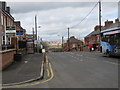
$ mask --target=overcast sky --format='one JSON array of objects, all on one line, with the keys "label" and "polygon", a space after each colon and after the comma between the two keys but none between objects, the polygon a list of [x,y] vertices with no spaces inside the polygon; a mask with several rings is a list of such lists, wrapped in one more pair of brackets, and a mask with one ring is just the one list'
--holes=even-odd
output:
[{"label": "overcast sky", "polygon": [[[26,29],[27,31],[27,33],[32,33],[32,27],[34,27],[34,16],[37,15],[38,25],[39,26],[41,26],[41,28],[38,28],[38,35],[44,39],[42,40],[48,40],[46,41],[53,40],[61,40],[61,36],[64,36],[66,40],[67,38],[67,28],[70,27],[71,27],[77,24],[78,25],[73,28],[70,29],[70,36],[74,36],[73,35],[80,39],[81,38],[82,38],[88,34],[92,31],[93,31],[95,26],[98,25],[98,6],[94,9],[90,15],[80,24],[78,24],[83,18],[87,15],[97,2],[8,2],[7,5],[11,7],[11,12],[16,21],[21,21],[22,27]],[[118,3],[116,2],[102,2],[102,22],[103,26],[105,24],[103,22],[107,20],[113,20],[117,18],[118,16]]]}]

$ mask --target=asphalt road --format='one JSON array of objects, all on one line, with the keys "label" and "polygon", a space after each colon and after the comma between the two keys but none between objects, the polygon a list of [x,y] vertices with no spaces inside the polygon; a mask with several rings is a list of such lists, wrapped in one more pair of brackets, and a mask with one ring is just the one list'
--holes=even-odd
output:
[{"label": "asphalt road", "polygon": [[29,88],[118,88],[118,60],[119,60],[118,58],[114,58],[104,57],[99,53],[89,52],[56,52],[58,53],[52,52],[54,53],[48,53],[48,58],[50,62],[52,65],[54,75],[53,79],[47,82],[40,84],[32,86],[29,86]]}]

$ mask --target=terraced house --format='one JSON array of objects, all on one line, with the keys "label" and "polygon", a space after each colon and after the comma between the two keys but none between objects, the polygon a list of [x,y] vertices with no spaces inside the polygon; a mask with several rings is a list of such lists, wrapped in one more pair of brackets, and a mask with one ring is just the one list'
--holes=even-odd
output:
[{"label": "terraced house", "polygon": [[[1,45],[0,56],[1,56],[0,60],[0,64],[2,63],[2,65],[0,65],[0,70],[1,69],[3,69],[9,65],[14,61],[14,54],[18,53],[17,52],[17,51],[21,51],[19,47],[20,45],[19,46],[19,41],[25,41],[25,38],[26,30],[21,27],[20,21],[15,21],[14,17],[11,15],[10,11],[10,7],[8,7],[6,2],[0,1],[0,37],[1,35],[0,40],[1,38],[0,42],[1,40],[0,44],[1,43],[0,47]],[[19,31],[22,30],[24,34],[22,36],[18,36],[16,35],[18,30]]]},{"label": "terraced house", "polygon": [[6,44],[6,48],[8,46],[9,48],[10,46],[8,45],[11,45],[11,42],[12,36],[15,36],[15,33],[11,33],[11,34],[6,33],[6,27],[9,26],[14,26],[14,19],[10,13],[10,7],[8,7],[6,6],[6,2],[0,2],[0,24],[2,28],[1,30],[2,34],[2,44],[4,50],[5,48],[4,48]]}]

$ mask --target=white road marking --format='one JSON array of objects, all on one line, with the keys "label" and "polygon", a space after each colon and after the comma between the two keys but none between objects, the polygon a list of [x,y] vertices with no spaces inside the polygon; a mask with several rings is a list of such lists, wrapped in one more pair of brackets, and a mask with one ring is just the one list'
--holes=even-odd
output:
[{"label": "white road marking", "polygon": [[28,61],[23,61],[26,63],[28,63]]}]

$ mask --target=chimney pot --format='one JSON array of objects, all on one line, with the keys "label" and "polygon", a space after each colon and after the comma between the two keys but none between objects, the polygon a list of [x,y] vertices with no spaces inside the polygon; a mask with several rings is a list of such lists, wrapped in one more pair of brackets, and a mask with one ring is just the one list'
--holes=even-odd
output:
[{"label": "chimney pot", "polygon": [[105,26],[109,26],[109,25],[113,24],[113,21],[108,21],[108,19],[105,23]]},{"label": "chimney pot", "polygon": [[119,23],[119,18],[117,18],[116,20],[115,18],[115,23]]},{"label": "chimney pot", "polygon": [[[100,25],[98,25],[94,27],[94,31],[100,30]],[[102,26],[101,25],[101,27],[102,27]]]},{"label": "chimney pot", "polygon": [[5,10],[6,10],[6,2],[4,2],[0,1],[0,9]]},{"label": "chimney pot", "polygon": [[8,12],[10,15],[10,7],[6,7],[7,14]]}]

